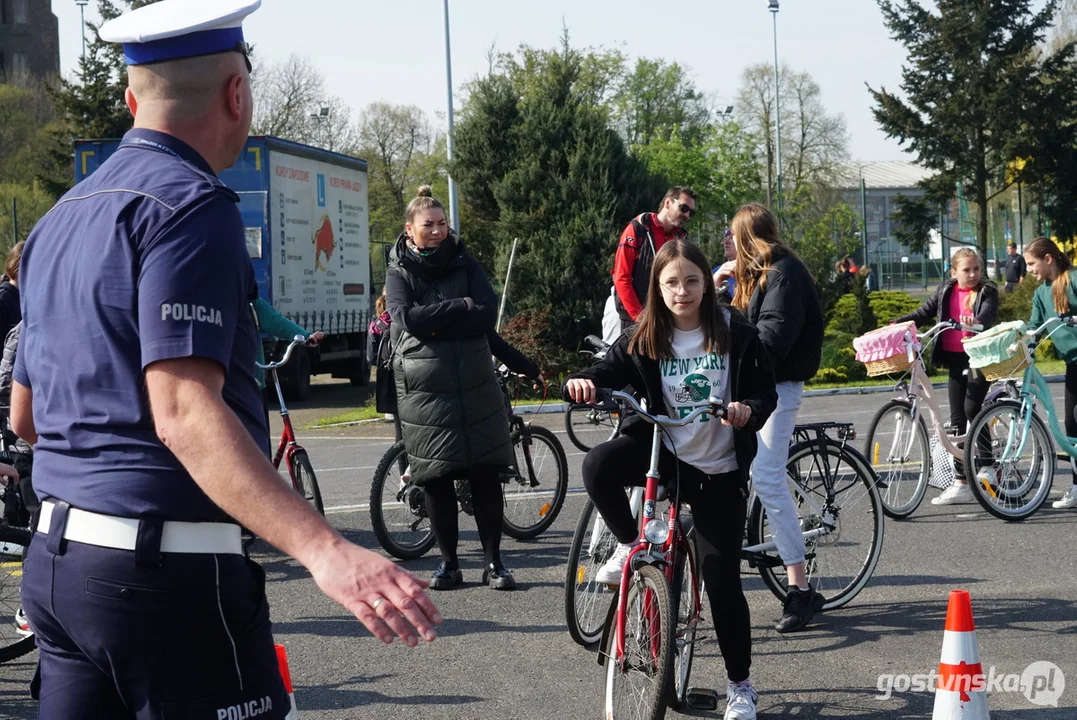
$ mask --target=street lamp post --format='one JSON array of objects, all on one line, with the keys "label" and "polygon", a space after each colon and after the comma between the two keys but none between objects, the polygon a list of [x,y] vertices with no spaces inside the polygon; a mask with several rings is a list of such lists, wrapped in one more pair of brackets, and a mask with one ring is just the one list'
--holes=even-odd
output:
[{"label": "street lamp post", "polygon": [[85,60],[86,52],[85,19],[84,12],[89,0],[75,0],[76,4],[80,7],[80,16],[82,43],[82,59]]},{"label": "street lamp post", "polygon": [[719,110],[714,113],[723,123],[731,118],[734,110],[734,106],[730,105],[723,110]]},{"label": "street lamp post", "polygon": [[776,182],[777,187],[776,204],[779,211],[782,207],[782,166],[780,120],[780,84],[776,22],[776,18],[779,8],[779,0],[768,0],[768,9],[772,13],[773,23],[774,51],[775,79],[776,150],[777,175]]},{"label": "street lamp post", "polygon": [[[448,0],[444,0],[445,51],[446,55],[447,98],[448,114],[447,157],[451,165],[454,155],[454,146],[453,90],[451,68],[451,51],[450,40],[449,7]],[[459,232],[459,209],[457,199],[457,186],[450,173],[448,178],[450,221],[452,228]]]},{"label": "street lamp post", "polygon": [[[327,149],[330,151],[334,150],[332,146],[333,142],[330,123],[331,119],[331,110],[329,106],[324,105],[319,108],[318,112],[311,113],[310,118],[318,123],[322,131],[323,139],[323,143],[328,138],[328,145]],[[328,131],[325,129],[329,126]]]}]

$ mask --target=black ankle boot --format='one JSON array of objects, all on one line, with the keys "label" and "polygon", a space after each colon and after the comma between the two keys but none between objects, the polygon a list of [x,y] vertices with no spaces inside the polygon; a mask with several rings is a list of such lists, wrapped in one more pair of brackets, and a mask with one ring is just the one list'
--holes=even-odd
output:
[{"label": "black ankle boot", "polygon": [[515,581],[511,573],[505,566],[502,561],[487,563],[484,569],[482,582],[497,590],[514,590],[516,587]]},{"label": "black ankle boot", "polygon": [[438,568],[433,574],[430,581],[430,588],[436,590],[450,590],[462,583],[462,574],[458,562],[442,561]]}]

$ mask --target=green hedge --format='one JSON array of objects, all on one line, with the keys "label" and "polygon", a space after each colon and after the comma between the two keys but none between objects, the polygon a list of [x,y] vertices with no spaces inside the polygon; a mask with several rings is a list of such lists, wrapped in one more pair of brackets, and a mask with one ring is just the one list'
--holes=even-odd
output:
[{"label": "green hedge", "polygon": [[907,293],[899,291],[876,291],[866,295],[871,313],[865,313],[859,308],[856,293],[848,293],[838,300],[828,313],[820,369],[808,384],[835,383],[863,380],[867,377],[864,365],[855,359],[855,351],[852,345],[853,338],[862,332],[861,324],[869,318],[874,328],[885,326],[895,318],[908,313],[920,306],[921,301]]}]

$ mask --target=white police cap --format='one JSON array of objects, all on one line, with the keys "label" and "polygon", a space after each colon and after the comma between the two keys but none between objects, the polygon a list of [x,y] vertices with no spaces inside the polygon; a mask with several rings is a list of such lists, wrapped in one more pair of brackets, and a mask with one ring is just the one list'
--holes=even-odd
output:
[{"label": "white police cap", "polygon": [[242,21],[260,6],[262,0],[162,0],[124,14],[103,24],[99,30],[99,36],[104,42],[123,43],[126,62],[130,65],[140,65],[232,51],[241,52],[246,58],[246,46],[242,30]]}]

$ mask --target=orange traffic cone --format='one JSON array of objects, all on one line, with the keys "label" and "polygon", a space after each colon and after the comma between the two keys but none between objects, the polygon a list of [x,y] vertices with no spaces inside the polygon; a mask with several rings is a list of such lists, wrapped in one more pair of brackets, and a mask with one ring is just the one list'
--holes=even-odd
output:
[{"label": "orange traffic cone", "polygon": [[990,716],[987,705],[984,676],[978,650],[969,592],[962,590],[954,590],[950,593],[932,720],[988,720]]},{"label": "orange traffic cone", "polygon": [[277,656],[280,673],[290,700],[290,711],[286,716],[285,720],[298,720],[298,712],[295,699],[285,647],[276,643],[275,648]]}]

